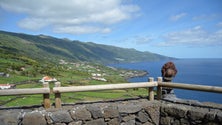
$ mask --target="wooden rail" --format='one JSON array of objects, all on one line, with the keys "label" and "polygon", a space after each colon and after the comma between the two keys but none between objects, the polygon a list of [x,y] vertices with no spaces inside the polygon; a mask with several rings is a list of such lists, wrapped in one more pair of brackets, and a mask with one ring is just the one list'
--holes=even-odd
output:
[{"label": "wooden rail", "polygon": [[93,91],[110,90],[128,89],[133,88],[149,88],[149,98],[150,100],[154,100],[154,93],[153,88],[157,86],[157,82],[155,82],[154,83],[153,78],[149,78],[149,82],[145,82],[131,83],[111,84],[105,85],[97,85],[81,86],[63,87],[58,87],[61,85],[55,85],[58,86],[53,88],[53,93],[55,93],[55,107],[57,108],[61,108],[61,93],[74,92],[78,92]]},{"label": "wooden rail", "polygon": [[[79,86],[65,87],[61,87],[61,83],[56,81],[55,86],[52,91],[55,95],[55,107],[57,108],[61,108],[61,102],[62,104],[61,97],[61,93],[74,92],[94,91],[109,90],[125,89],[138,88],[148,88],[149,100],[154,100],[154,88],[157,87],[157,99],[161,99],[162,97],[162,87],[175,88],[202,91],[209,92],[222,93],[222,87],[210,86],[199,85],[193,84],[176,83],[168,82],[162,82],[162,77],[158,77],[156,82],[155,80],[154,82],[154,78],[150,77],[148,81],[148,82],[127,83],[115,84],[99,85]],[[50,100],[50,91],[49,84],[44,82],[43,87],[43,88],[23,89],[14,89],[4,90],[0,90],[0,96],[13,95],[28,95],[39,94],[43,94],[43,99],[44,107],[49,109],[51,105]]]},{"label": "wooden rail", "polygon": [[155,87],[157,86],[157,82],[139,82],[137,83],[130,83],[116,84],[100,85],[96,85],[80,86],[64,87],[54,87],[53,90],[54,93],[60,93],[75,92],[79,92],[92,91],[109,90],[125,89],[136,88],[142,88]]},{"label": "wooden rail", "polygon": [[193,90],[209,92],[222,93],[222,87],[209,86],[190,84],[178,83],[166,82],[162,82],[162,77],[158,77],[156,82],[155,80],[154,82],[154,78],[150,77],[148,82],[127,83],[117,84],[99,85],[81,86],[64,87],[60,87],[60,85],[56,85],[58,86],[53,88],[53,92],[55,93],[55,104],[56,108],[60,108],[61,106],[61,93],[72,92],[79,92],[90,91],[109,90],[123,89],[138,88],[148,88],[149,92],[149,100],[154,100],[154,87],[157,87],[157,99],[161,99],[162,97],[162,89],[163,87],[176,88],[182,89]]},{"label": "wooden rail", "polygon": [[39,94],[43,94],[43,104],[45,108],[50,108],[51,104],[50,103],[50,89],[48,83],[44,83],[43,86],[43,88],[33,88],[29,89],[31,88],[23,89],[14,89],[0,90],[0,96],[5,96],[20,95],[32,95]]},{"label": "wooden rail", "polygon": [[199,85],[192,84],[176,83],[160,82],[159,81],[158,86],[162,87],[177,88],[181,89],[194,90],[207,92],[222,93],[222,87],[211,86]]},{"label": "wooden rail", "polygon": [[222,93],[222,87],[212,86],[200,85],[194,84],[180,83],[166,82],[162,82],[162,77],[158,77],[157,80],[158,85],[157,90],[157,98],[159,101],[162,97],[162,89],[163,87],[174,88],[182,89],[191,90],[202,91],[207,92]]},{"label": "wooden rail", "polygon": [[0,96],[16,95],[27,95],[42,94],[46,94],[50,93],[50,89],[48,88],[33,88],[31,89],[14,89],[0,90]]}]

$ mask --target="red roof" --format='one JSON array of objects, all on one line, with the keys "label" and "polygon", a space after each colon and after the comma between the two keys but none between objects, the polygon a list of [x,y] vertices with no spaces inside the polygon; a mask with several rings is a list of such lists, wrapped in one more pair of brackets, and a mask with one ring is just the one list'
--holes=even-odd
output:
[{"label": "red roof", "polygon": [[52,80],[52,78],[48,76],[46,76],[42,78],[46,81],[49,80]]},{"label": "red roof", "polygon": [[14,86],[16,84],[0,84],[0,86]]}]

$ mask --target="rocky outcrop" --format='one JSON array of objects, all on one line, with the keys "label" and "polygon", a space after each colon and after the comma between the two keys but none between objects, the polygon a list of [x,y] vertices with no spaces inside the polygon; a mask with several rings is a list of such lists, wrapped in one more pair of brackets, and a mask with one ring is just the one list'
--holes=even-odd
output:
[{"label": "rocky outcrop", "polygon": [[197,124],[216,125],[222,125],[222,105],[208,105],[204,104],[198,105],[194,105],[190,103],[185,104],[169,102],[165,101],[148,101],[147,99],[143,99],[139,98],[139,99],[120,100],[116,100],[104,102],[97,102],[87,103],[68,105],[64,105],[62,109],[55,109],[51,108],[46,110],[42,108],[15,109],[0,110],[0,125],[8,125],[10,124],[15,125],[48,125],[111,125],[172,125],[193,125]]}]

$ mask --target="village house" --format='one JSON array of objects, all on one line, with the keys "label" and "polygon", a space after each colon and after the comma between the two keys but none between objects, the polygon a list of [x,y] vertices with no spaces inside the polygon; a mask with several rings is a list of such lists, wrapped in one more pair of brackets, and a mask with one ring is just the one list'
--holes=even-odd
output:
[{"label": "village house", "polygon": [[20,69],[21,71],[25,71],[25,67],[21,67]]},{"label": "village house", "polygon": [[96,80],[101,81],[107,82],[107,80],[101,76],[103,76],[104,75],[97,73],[92,73],[91,76],[92,74],[92,79]]},{"label": "village house", "polygon": [[57,80],[58,79],[54,78],[48,76],[44,76],[41,80],[38,80],[43,83],[46,82],[56,82]]},{"label": "village house", "polygon": [[69,63],[64,60],[62,58],[59,63],[60,64],[65,65]]},{"label": "village house", "polygon": [[6,73],[2,72],[0,72],[0,76],[3,77],[9,77],[10,75]]},{"label": "village house", "polygon": [[108,81],[104,78],[97,77],[93,77],[91,78],[95,80],[107,82]]},{"label": "village house", "polygon": [[90,74],[94,77],[101,77],[102,75],[103,74],[95,73]]},{"label": "village house", "polygon": [[16,85],[14,84],[0,84],[0,90],[7,89],[15,89],[16,87]]}]

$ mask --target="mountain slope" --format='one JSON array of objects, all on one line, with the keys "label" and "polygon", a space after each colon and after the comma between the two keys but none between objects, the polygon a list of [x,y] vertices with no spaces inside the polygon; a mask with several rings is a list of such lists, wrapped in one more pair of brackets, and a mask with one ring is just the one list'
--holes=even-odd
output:
[{"label": "mountain slope", "polygon": [[0,53],[9,53],[18,55],[26,56],[33,59],[43,60],[47,60],[53,62],[63,59],[73,61],[83,61],[103,63],[112,63],[127,62],[150,61],[170,59],[170,57],[168,57],[148,52],[141,52],[134,49],[128,49],[112,46],[97,44],[90,42],[71,41],[66,39],[60,39],[49,36],[41,35],[30,35],[18,33],[14,33],[2,31],[0,31]]}]

